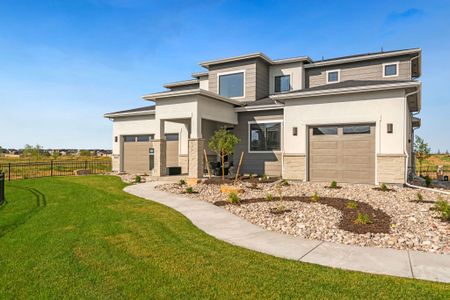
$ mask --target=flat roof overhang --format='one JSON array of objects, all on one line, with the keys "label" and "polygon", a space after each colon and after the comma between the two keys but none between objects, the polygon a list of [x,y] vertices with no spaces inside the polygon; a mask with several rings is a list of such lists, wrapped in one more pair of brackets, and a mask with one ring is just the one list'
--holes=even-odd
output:
[{"label": "flat roof overhang", "polygon": [[148,94],[141,97],[145,100],[157,102],[159,100],[160,100],[185,96],[196,95],[200,95],[208,97],[213,99],[231,104],[237,106],[242,106],[242,103],[236,100],[224,97],[206,90],[200,89],[192,89],[190,90],[175,91],[171,91],[149,94]]}]

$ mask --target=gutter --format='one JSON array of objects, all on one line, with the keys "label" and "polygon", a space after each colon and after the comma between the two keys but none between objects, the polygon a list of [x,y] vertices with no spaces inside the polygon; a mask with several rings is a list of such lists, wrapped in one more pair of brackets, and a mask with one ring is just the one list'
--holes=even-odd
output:
[{"label": "gutter", "polygon": [[156,114],[154,110],[148,111],[129,112],[119,113],[108,113],[103,115],[103,117],[108,118],[122,117],[131,116],[151,115],[152,115]]},{"label": "gutter", "polygon": [[368,91],[387,90],[402,88],[413,87],[417,87],[421,85],[421,81],[415,81],[411,82],[399,83],[387,84],[383,84],[364,86],[351,87],[330,89],[326,89],[310,91],[300,91],[295,93],[275,95],[270,96],[270,98],[278,100],[279,99],[296,99],[300,98],[309,97],[329,95],[343,94],[350,93],[355,93]]},{"label": "gutter", "polygon": [[431,188],[424,187],[410,184],[409,183],[405,183],[405,185],[411,188],[419,189],[428,191],[440,193],[448,195],[450,195],[450,192],[439,190]]},{"label": "gutter", "polygon": [[235,111],[238,112],[257,111],[266,110],[270,110],[283,109],[285,105],[281,104],[269,104],[267,105],[262,105],[248,106],[244,106],[235,108]]}]

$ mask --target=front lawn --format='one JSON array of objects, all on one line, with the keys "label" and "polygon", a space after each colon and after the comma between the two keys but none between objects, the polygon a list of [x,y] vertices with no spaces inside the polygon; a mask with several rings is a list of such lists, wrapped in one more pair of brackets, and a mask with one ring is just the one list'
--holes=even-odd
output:
[{"label": "front lawn", "polygon": [[407,279],[345,271],[281,259],[239,248],[217,240],[197,229],[192,223],[177,212],[166,207],[122,192],[125,185],[118,177],[99,176],[48,178],[17,181],[6,184],[7,203],[0,207],[0,298],[202,298],[398,298],[448,299],[450,295],[450,285]]}]

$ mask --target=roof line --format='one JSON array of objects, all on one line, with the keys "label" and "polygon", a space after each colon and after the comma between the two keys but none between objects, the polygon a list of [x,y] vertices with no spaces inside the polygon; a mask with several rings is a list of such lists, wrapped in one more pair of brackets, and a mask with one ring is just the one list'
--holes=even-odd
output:
[{"label": "roof line", "polygon": [[155,102],[159,99],[174,97],[186,96],[193,95],[201,95],[216,99],[217,100],[239,106],[242,106],[242,103],[239,101],[224,97],[212,92],[203,89],[197,88],[199,89],[193,89],[177,91],[169,91],[157,93],[149,94],[142,96],[143,100],[155,101]]},{"label": "roof line", "polygon": [[413,48],[409,49],[384,52],[372,53],[356,55],[348,57],[338,57],[321,61],[315,61],[311,63],[304,66],[306,68],[310,68],[329,65],[336,64],[346,63],[350,62],[368,60],[379,58],[394,56],[410,54],[414,53],[421,52],[421,48]]},{"label": "roof line", "polygon": [[261,52],[256,52],[247,54],[225,58],[211,60],[205,61],[200,63],[201,66],[207,68],[211,65],[231,62],[248,59],[259,58],[265,61],[270,64],[280,64],[303,61],[312,62],[311,58],[307,56],[303,56],[290,58],[273,60],[265,54]]},{"label": "roof line", "polygon": [[187,80],[179,81],[165,84],[163,87],[168,88],[179,86],[182,86],[194,84],[198,83],[198,80],[196,79],[189,79]]},{"label": "roof line", "polygon": [[155,111],[153,110],[147,110],[145,111],[127,112],[118,112],[108,113],[104,114],[104,117],[107,118],[115,117],[128,116],[133,116],[146,115],[150,115],[155,114]]}]

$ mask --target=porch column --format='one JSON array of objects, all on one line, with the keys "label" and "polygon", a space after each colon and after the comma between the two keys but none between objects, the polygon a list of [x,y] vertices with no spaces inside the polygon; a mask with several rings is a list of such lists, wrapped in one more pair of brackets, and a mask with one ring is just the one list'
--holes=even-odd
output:
[{"label": "porch column", "polygon": [[191,118],[191,124],[190,129],[191,127],[190,137],[188,141],[188,159],[189,163],[188,168],[189,178],[203,178],[203,170],[204,166],[203,162],[204,140],[202,137],[202,130],[201,126],[202,124],[201,119],[198,115]]},{"label": "porch column", "polygon": [[155,138],[152,142],[154,150],[154,164],[153,175],[158,177],[166,175],[166,143],[164,131],[164,120],[160,120],[157,123],[158,126],[155,133]]}]

